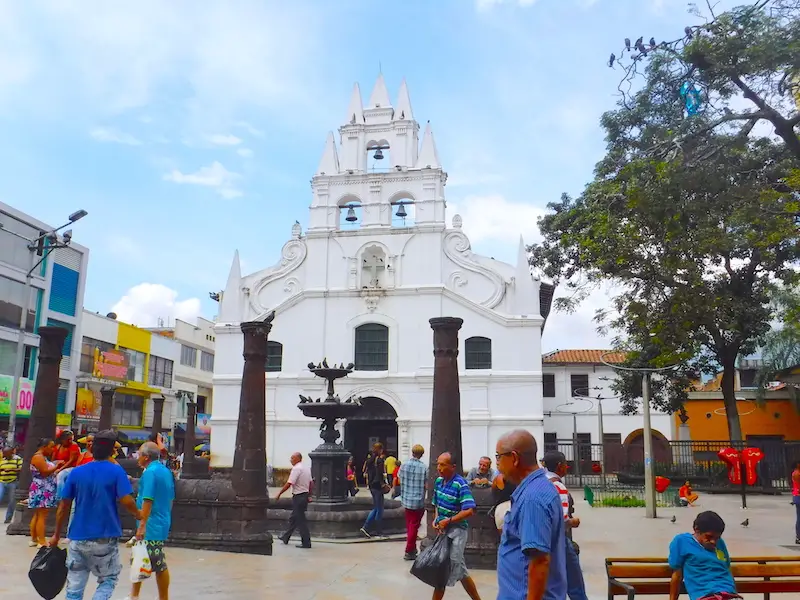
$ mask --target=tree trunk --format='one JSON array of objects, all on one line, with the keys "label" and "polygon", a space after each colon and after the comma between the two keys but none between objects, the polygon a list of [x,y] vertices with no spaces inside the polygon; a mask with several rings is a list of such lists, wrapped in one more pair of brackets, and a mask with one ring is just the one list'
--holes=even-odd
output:
[{"label": "tree trunk", "polygon": [[721,385],[725,410],[728,424],[729,435],[730,441],[742,441],[743,439],[735,392],[735,377],[736,375],[735,356],[731,359],[725,359],[723,362],[723,372]]}]

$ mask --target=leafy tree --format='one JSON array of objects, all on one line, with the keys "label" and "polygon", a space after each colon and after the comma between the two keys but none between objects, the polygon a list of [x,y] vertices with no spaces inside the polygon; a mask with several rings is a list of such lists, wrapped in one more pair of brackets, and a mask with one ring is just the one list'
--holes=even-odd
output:
[{"label": "leafy tree", "polygon": [[[773,314],[769,299],[777,283],[793,285],[798,277],[792,266],[800,256],[797,225],[800,203],[797,191],[800,150],[795,127],[800,121],[792,104],[785,115],[777,109],[791,103],[792,75],[800,63],[799,9],[790,2],[762,2],[715,16],[703,27],[687,29],[683,39],[646,48],[641,41],[626,70],[626,81],[633,82],[639,65],[645,64],[642,87],[632,95],[625,92],[618,109],[604,114],[601,122],[607,134],[607,154],[596,167],[595,178],[577,198],[564,195],[539,222],[544,242],[531,247],[531,262],[555,282],[563,282],[572,295],[556,300],[556,308],[571,310],[602,280],[618,284],[611,309],[597,315],[605,329],[615,329],[633,351],[630,364],[660,366],[684,363],[683,371],[654,381],[655,402],[660,408],[677,409],[686,396],[679,391],[692,371],[708,370],[713,361],[723,369],[722,387],[730,436],[734,440],[742,440],[734,389],[736,358],[756,350],[758,340],[768,332]],[[688,117],[679,89],[687,79],[702,88],[706,109]],[[777,136],[758,136],[757,122],[770,122]],[[756,109],[741,111],[743,98]]]},{"label": "leafy tree", "polygon": [[[773,296],[773,305],[777,315],[780,319],[780,325],[772,329],[762,338],[760,347],[763,364],[756,374],[755,382],[757,386],[759,402],[765,399],[766,386],[775,379],[778,372],[800,364],[800,294],[797,290],[779,289]],[[796,409],[800,412],[800,399],[794,386],[789,386]]]}]

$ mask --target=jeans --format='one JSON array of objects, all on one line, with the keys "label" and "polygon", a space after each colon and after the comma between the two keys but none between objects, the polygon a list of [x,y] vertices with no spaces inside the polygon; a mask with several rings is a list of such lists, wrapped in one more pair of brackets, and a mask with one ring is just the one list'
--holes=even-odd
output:
[{"label": "jeans", "polygon": [[298,529],[301,539],[301,544],[307,547],[311,545],[306,513],[308,505],[308,493],[300,493],[292,496],[292,512],[289,521],[288,529],[282,534],[281,538],[288,542],[295,530]]},{"label": "jeans", "polygon": [[66,600],[83,600],[85,588],[88,582],[90,573],[96,576],[98,581],[98,586],[91,600],[110,600],[115,590],[122,567],[119,554],[119,543],[117,538],[105,538],[101,539],[80,541],[70,541],[68,549],[66,565],[68,569],[66,588]]},{"label": "jeans", "polygon": [[12,518],[14,513],[16,500],[14,498],[18,482],[15,481],[6,483],[0,482],[0,502],[2,502],[3,498],[7,496],[8,502],[5,518],[5,522],[8,523]]},{"label": "jeans", "polygon": [[568,597],[572,600],[588,600],[581,568],[578,555],[571,540],[565,536],[566,560],[567,589]]},{"label": "jeans", "polygon": [[796,534],[796,540],[800,541],[800,496],[793,496],[793,501],[795,505],[796,513],[796,522],[795,526]]},{"label": "jeans", "polygon": [[417,554],[417,539],[422,519],[425,513],[425,508],[415,509],[411,509],[405,508],[405,519],[407,536],[405,552],[408,554]]},{"label": "jeans", "polygon": [[382,519],[384,508],[384,495],[382,489],[370,487],[370,491],[373,503],[373,507],[368,516],[362,528],[368,531],[371,524],[375,524],[376,532],[380,535],[382,532]]}]

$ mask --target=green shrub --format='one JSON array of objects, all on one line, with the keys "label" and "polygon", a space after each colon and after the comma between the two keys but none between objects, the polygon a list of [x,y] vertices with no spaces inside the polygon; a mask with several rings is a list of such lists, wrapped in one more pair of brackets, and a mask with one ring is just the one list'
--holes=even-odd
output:
[{"label": "green shrub", "polygon": [[613,497],[609,498],[605,498],[595,502],[595,504],[604,507],[619,507],[623,508],[640,507],[645,507],[645,503],[642,499],[630,497]]}]

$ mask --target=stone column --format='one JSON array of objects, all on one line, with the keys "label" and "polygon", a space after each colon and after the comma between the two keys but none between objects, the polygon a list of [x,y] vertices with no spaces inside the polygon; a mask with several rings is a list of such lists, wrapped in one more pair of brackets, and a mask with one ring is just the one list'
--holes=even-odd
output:
[{"label": "stone column", "polygon": [[163,429],[162,422],[165,399],[162,395],[161,397],[155,397],[150,400],[153,402],[153,410],[152,433],[154,434],[161,433]]},{"label": "stone column", "polygon": [[113,409],[115,388],[110,386],[103,386],[101,389],[101,410],[99,420],[98,430],[103,431],[111,429],[113,421]]},{"label": "stone column", "polygon": [[40,342],[38,356],[39,364],[35,386],[33,404],[29,420],[24,447],[24,461],[17,492],[23,492],[26,497],[30,482],[30,460],[36,451],[39,438],[54,438],[56,429],[57,408],[59,384],[59,370],[62,357],[63,346],[68,333],[68,329],[57,327],[44,326],[39,328]]},{"label": "stone column", "polygon": [[246,498],[264,498],[268,497],[267,484],[266,451],[266,388],[265,369],[268,335],[271,329],[274,311],[264,321],[242,323],[241,328],[244,335],[243,352],[244,360],[235,450],[231,480],[236,496]]},{"label": "stone column", "polygon": [[434,371],[431,423],[431,445],[429,458],[430,490],[437,475],[436,464],[439,454],[446,452],[450,452],[460,473],[463,470],[459,380],[457,359],[458,355],[458,333],[463,323],[463,319],[451,317],[437,317],[429,320],[434,333],[433,337]]}]

